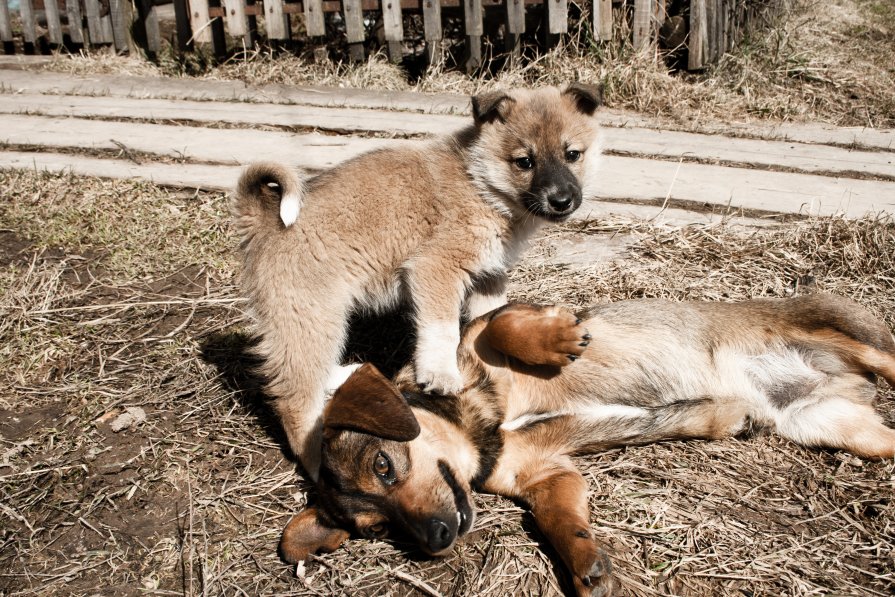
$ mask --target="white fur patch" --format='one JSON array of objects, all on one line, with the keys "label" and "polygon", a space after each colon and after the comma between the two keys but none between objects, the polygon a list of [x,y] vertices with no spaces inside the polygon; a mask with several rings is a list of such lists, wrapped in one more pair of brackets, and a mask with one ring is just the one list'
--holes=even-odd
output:
[{"label": "white fur patch", "polygon": [[596,420],[642,417],[647,413],[641,408],[617,404],[601,404],[597,405],[584,406],[578,409],[526,414],[505,422],[499,427],[505,431],[514,431],[536,422],[563,416],[570,416]]},{"label": "white fur patch", "polygon": [[457,394],[463,387],[463,381],[457,363],[457,349],[460,339],[458,322],[435,322],[419,325],[415,362],[416,366],[417,382],[424,386],[428,391],[433,391],[445,394]]},{"label": "white fur patch", "polygon": [[301,205],[301,196],[295,193],[288,193],[282,197],[280,204],[280,217],[285,226],[288,227],[295,223],[298,217]]},{"label": "white fur patch", "polygon": [[327,393],[333,393],[362,365],[360,364],[350,364],[352,365],[337,366],[331,371],[323,389]]}]

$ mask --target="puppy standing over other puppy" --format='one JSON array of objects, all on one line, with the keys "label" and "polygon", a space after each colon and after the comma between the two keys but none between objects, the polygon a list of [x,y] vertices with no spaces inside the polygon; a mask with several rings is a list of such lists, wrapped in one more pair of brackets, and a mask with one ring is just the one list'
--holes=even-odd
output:
[{"label": "puppy standing over other puppy", "polygon": [[261,339],[258,349],[269,393],[293,451],[314,478],[319,464],[320,421],[327,379],[334,379],[346,338],[347,321],[354,310],[382,310],[406,299],[415,314],[417,337],[415,360],[416,381],[429,391],[446,394],[459,392],[464,384],[456,362],[461,308],[474,318],[505,302],[506,273],[542,222],[565,220],[594,190],[592,176],[599,153],[597,124],[592,115],[601,102],[600,89],[576,83],[563,89],[487,93],[472,98],[474,124],[452,136],[412,148],[378,150],[358,157],[303,183],[287,168],[269,163],[250,166],[239,181],[234,208],[243,258],[242,284]]},{"label": "puppy standing over other puppy", "polygon": [[613,447],[674,439],[698,438],[721,439],[764,427],[802,445],[845,449],[863,457],[892,459],[895,454],[895,430],[886,427],[872,405],[877,374],[895,386],[895,340],[885,325],[852,301],[831,295],[815,295],[783,300],[757,300],[740,303],[676,303],[644,299],[601,305],[578,315],[556,307],[511,305],[473,321],[465,328],[458,355],[467,387],[454,397],[421,396],[410,366],[389,381],[370,365],[361,366],[337,391],[323,414],[324,437],[318,503],[290,520],[279,544],[285,560],[295,562],[316,551],[334,550],[354,531],[365,537],[381,537],[393,530],[408,537],[431,555],[443,554],[474,525],[470,487],[522,500],[530,506],[537,526],[562,558],[579,596],[607,596],[612,590],[609,561],[591,532],[586,483],[570,457]]}]

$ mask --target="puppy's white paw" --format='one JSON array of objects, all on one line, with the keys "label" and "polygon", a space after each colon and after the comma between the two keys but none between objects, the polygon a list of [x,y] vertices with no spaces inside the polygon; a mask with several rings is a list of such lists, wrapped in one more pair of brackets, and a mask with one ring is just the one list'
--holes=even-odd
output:
[{"label": "puppy's white paw", "polygon": [[460,392],[464,386],[463,380],[455,361],[448,366],[440,370],[426,370],[417,368],[416,380],[425,392],[436,393],[444,395],[454,395]]}]

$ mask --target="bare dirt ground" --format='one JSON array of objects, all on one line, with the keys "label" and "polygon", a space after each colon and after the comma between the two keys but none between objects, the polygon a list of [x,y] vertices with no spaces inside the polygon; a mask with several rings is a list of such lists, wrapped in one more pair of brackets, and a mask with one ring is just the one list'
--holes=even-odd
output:
[{"label": "bare dirt ground", "polygon": [[[0,594],[27,594],[557,595],[563,591],[556,563],[522,508],[504,499],[478,495],[479,522],[449,558],[429,561],[404,544],[354,540],[337,553],[312,559],[301,578],[275,555],[278,535],[291,514],[313,496],[281,449],[280,437],[250,371],[244,316],[234,288],[235,252],[224,194],[171,192],[146,183],[3,170],[0,245],[0,389]],[[678,442],[619,450],[578,460],[591,485],[592,524],[611,550],[626,595],[890,595],[895,588],[895,463],[866,462],[843,453],[804,449],[772,436],[720,442]],[[779,227],[757,229],[725,224],[679,227],[615,218],[578,223],[553,230],[514,273],[513,297],[583,306],[596,301],[645,296],[725,300],[823,290],[852,296],[895,325],[895,224],[885,218],[848,221],[837,218],[800,219]],[[544,263],[553,240],[581,235],[631,237],[621,259],[568,267]],[[377,333],[356,343],[354,353],[392,366],[408,348],[399,317],[378,323]],[[128,407],[142,407],[147,420],[116,434],[110,424]],[[880,410],[895,424],[895,392],[881,384]]]}]

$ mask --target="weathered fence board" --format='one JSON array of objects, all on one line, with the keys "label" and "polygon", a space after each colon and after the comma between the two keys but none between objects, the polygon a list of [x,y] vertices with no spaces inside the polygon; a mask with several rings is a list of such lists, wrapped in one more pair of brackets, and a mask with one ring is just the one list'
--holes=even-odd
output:
[{"label": "weathered fence board", "polygon": [[83,23],[79,0],[66,0],[66,11],[69,25],[68,29],[70,38],[74,44],[83,44],[84,40],[82,23]]},{"label": "weathered fence board", "polygon": [[36,39],[35,22],[34,13],[32,5],[32,0],[20,0],[20,16],[22,21],[23,33],[23,39],[26,44],[36,44]]},{"label": "weathered fence board", "polygon": [[56,0],[44,0],[44,6],[48,32],[48,38],[51,44],[58,45],[62,45],[63,39],[62,26],[59,13],[59,8]]},{"label": "weathered fence board", "polygon": [[323,4],[322,0],[303,0],[304,8],[306,32],[308,36],[324,36],[326,32],[325,28]]},{"label": "weathered fence board", "polygon": [[226,21],[229,32],[232,36],[239,37],[246,36],[248,29],[246,11],[246,4],[245,0],[223,0],[223,7],[226,13]]},{"label": "weathered fence board", "polygon": [[0,0],[0,42],[4,42],[4,45],[13,43],[13,38],[10,15],[8,4],[6,0]]},{"label": "weathered fence board", "polygon": [[640,51],[650,46],[653,37],[651,33],[653,13],[653,0],[635,0],[634,5],[633,32],[632,30],[633,44],[636,50]]},{"label": "weathered fence board", "polygon": [[548,31],[552,34],[559,34],[566,33],[568,29],[568,9],[567,0],[545,0],[548,14]]}]

